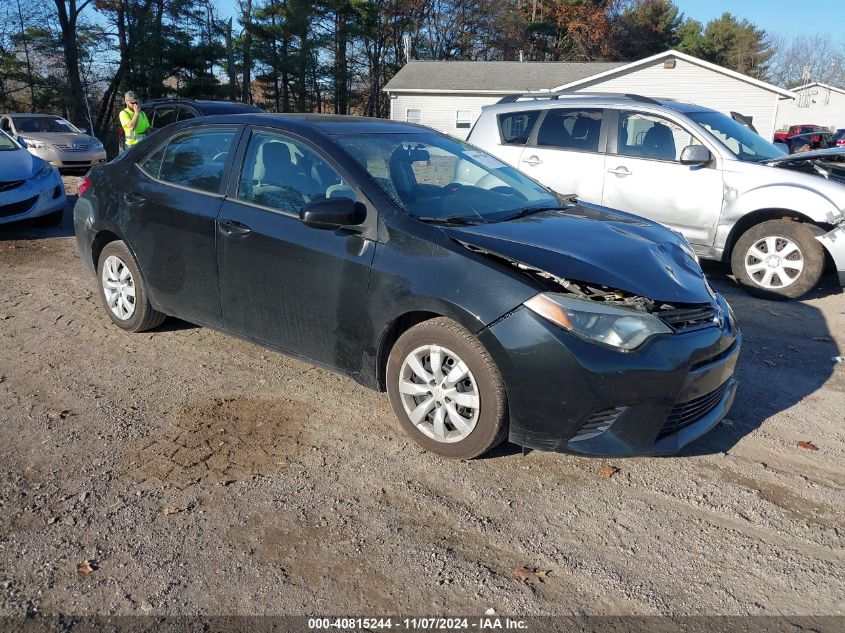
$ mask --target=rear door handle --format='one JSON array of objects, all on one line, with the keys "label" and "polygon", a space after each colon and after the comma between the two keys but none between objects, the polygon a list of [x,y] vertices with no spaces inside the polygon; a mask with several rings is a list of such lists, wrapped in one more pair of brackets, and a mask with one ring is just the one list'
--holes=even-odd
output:
[{"label": "rear door handle", "polygon": [[145,198],[139,194],[132,192],[134,193],[124,193],[123,197],[126,202],[132,204],[140,204],[145,202]]},{"label": "rear door handle", "polygon": [[251,227],[236,221],[226,219],[228,220],[221,220],[219,224],[221,232],[230,237],[242,237],[251,233]]},{"label": "rear door handle", "polygon": [[529,165],[534,166],[541,164],[543,162],[540,158],[535,155],[536,156],[531,156],[525,159],[522,159],[522,163],[523,162]]},{"label": "rear door handle", "polygon": [[609,173],[617,175],[619,177],[624,177],[632,174],[625,166],[621,166],[614,169],[607,170]]}]

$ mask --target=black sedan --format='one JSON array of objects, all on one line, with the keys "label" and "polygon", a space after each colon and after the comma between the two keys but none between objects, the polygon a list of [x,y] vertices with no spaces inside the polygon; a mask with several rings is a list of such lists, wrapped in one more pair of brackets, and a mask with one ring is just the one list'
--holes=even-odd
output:
[{"label": "black sedan", "polygon": [[108,165],[92,169],[82,183],[73,216],[81,258],[96,277],[107,315],[121,328],[135,333],[156,327],[169,315],[215,328],[347,374],[370,388],[386,390],[401,425],[423,447],[450,458],[479,456],[506,438],[525,447],[603,455],[671,454],[714,427],[729,410],[736,390],[734,371],[741,340],[731,309],[708,285],[685,238],[662,226],[636,216],[560,197],[495,158],[461,141],[415,125],[354,117],[249,114],[197,118],[161,130]]}]

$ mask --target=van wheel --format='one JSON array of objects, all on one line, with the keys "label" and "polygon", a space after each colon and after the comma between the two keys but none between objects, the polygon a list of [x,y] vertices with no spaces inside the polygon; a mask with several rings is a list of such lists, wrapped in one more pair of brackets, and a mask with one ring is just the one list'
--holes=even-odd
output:
[{"label": "van wheel", "polygon": [[112,241],[104,247],[99,258],[97,270],[100,296],[107,313],[113,322],[121,328],[131,332],[140,332],[155,328],[165,320],[166,315],[155,310],[149,302],[145,283],[133,255],[123,241]]},{"label": "van wheel", "polygon": [[789,220],[772,220],[755,225],[743,234],[737,242],[731,254],[731,265],[733,273],[739,283],[752,295],[770,299],[797,299],[817,285],[824,270],[825,258],[823,246],[814,238],[824,232],[819,227]]},{"label": "van wheel", "polygon": [[386,377],[389,399],[401,426],[415,442],[427,450],[449,458],[470,459],[483,454],[503,441],[507,431],[507,405],[504,384],[500,373],[489,353],[475,336],[457,323],[447,318],[437,318],[420,324],[408,330],[397,340],[388,358]]}]

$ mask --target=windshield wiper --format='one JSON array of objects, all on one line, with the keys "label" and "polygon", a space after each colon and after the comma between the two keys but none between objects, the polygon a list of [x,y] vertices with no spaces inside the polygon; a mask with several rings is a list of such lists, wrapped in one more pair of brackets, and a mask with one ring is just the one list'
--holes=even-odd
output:
[{"label": "windshield wiper", "polygon": [[570,208],[568,206],[552,205],[545,205],[543,206],[527,206],[517,210],[511,214],[501,219],[500,221],[509,221],[525,217],[537,213],[546,211],[559,210]]},{"label": "windshield wiper", "polygon": [[424,222],[461,226],[472,226],[483,223],[489,223],[488,219],[459,216],[455,217],[442,217],[420,216],[415,216],[417,220]]}]

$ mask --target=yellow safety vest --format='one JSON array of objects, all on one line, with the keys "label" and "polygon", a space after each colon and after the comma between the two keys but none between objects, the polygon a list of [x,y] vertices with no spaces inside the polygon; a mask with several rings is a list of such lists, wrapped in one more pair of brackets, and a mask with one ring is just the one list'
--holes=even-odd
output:
[{"label": "yellow safety vest", "polygon": [[135,112],[128,107],[120,112],[119,116],[120,122],[124,132],[126,146],[129,147],[139,142],[145,138],[147,130],[151,127],[145,113],[142,110],[139,115],[135,130],[130,130],[129,125],[134,117]]}]

